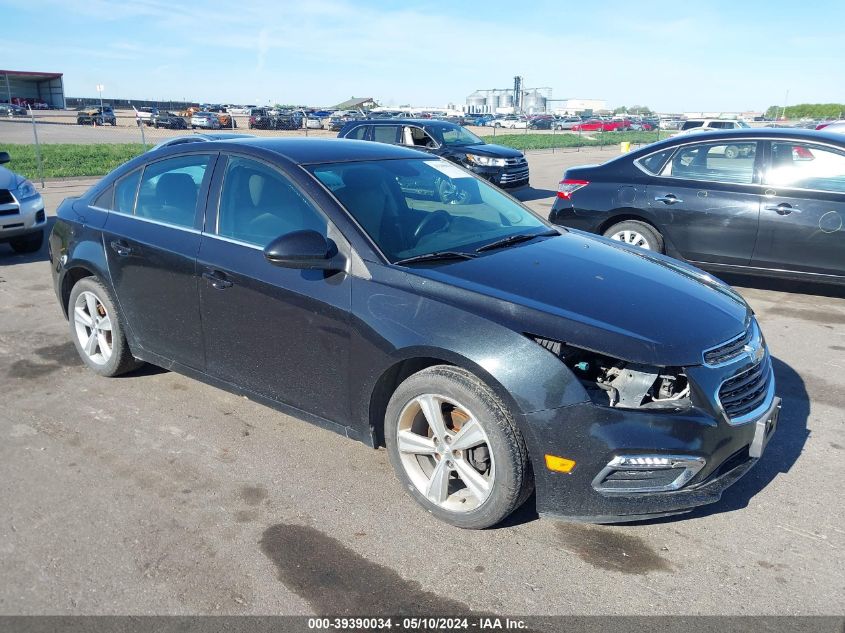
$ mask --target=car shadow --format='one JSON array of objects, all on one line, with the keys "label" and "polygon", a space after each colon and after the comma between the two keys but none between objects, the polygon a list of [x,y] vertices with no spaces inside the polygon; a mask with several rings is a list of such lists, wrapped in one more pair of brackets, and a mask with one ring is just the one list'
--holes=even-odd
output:
[{"label": "car shadow", "polygon": [[735,273],[718,273],[717,276],[726,283],[733,286],[778,292],[782,292],[836,298],[845,298],[845,285],[839,285],[780,279],[776,278],[746,275]]},{"label": "car shadow", "polygon": [[688,513],[664,518],[636,522],[637,525],[668,523],[735,511],[747,507],[751,499],[765,488],[780,474],[789,472],[798,459],[809,436],[807,425],[810,409],[810,400],[804,381],[798,373],[780,359],[772,357],[777,393],[782,399],[782,407],[778,421],[778,426],[764,453],[755,466],[732,486],[725,490],[719,502],[699,507]]},{"label": "car shadow", "polygon": [[534,188],[530,186],[511,193],[512,196],[520,201],[525,202],[551,198],[555,197],[558,192],[554,190]]},{"label": "car shadow", "polygon": [[39,251],[32,253],[19,254],[14,252],[8,243],[0,244],[0,266],[8,266],[31,263],[49,260],[48,249],[48,238],[55,222],[55,217],[48,217],[43,228],[44,236],[43,242]]}]

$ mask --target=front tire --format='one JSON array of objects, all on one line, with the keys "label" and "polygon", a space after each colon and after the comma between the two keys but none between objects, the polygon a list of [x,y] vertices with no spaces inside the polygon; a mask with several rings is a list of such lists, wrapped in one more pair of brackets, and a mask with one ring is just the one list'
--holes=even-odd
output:
[{"label": "front tire", "polygon": [[496,525],[522,505],[533,489],[533,480],[525,442],[505,404],[477,377],[462,368],[441,365],[429,368],[409,377],[397,388],[388,405],[385,418],[385,438],[390,460],[397,477],[415,501],[440,520],[460,528],[481,529]]},{"label": "front tire", "polygon": [[608,229],[602,234],[606,237],[648,250],[663,253],[664,249],[664,241],[662,236],[658,230],[646,223],[633,220],[628,220],[615,224]]},{"label": "front tire", "polygon": [[37,252],[41,249],[43,242],[43,230],[38,230],[37,232],[27,235],[11,239],[9,243],[12,249],[19,254],[27,254]]},{"label": "front tire", "polygon": [[98,277],[90,276],[79,280],[71,290],[68,306],[69,326],[72,339],[77,350],[84,363],[97,374],[107,377],[114,377],[135,369],[144,364],[133,357],[124,335],[123,326],[110,293]]}]

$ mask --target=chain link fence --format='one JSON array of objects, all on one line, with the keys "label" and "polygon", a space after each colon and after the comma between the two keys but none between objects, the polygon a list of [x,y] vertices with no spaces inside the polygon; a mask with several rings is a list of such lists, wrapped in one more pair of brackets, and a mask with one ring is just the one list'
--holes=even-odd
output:
[{"label": "chain link fence", "polygon": [[[72,110],[27,111],[0,117],[0,151],[8,151],[12,159],[9,168],[43,185],[45,179],[101,176],[120,164],[160,144],[193,134],[237,134],[264,137],[306,137],[335,138],[343,121],[311,116],[302,111],[278,111],[263,109],[204,113],[196,109],[114,108],[96,105]],[[488,142],[504,144],[522,150],[574,152],[586,147],[614,152],[620,152],[620,141],[630,142],[634,145],[656,141],[661,132],[595,132],[524,128],[516,129],[467,125],[468,129]]]}]

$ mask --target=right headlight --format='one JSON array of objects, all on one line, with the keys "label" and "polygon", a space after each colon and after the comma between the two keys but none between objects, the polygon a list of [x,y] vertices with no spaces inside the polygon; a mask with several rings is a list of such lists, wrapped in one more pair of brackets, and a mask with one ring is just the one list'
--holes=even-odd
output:
[{"label": "right headlight", "polygon": [[692,407],[689,382],[682,368],[652,366],[633,363],[579,348],[551,339],[528,335],[538,344],[559,358],[579,380],[594,403],[605,406],[633,409],[666,409],[677,410]]},{"label": "right headlight", "polygon": [[467,161],[472,164],[480,166],[503,167],[506,165],[506,159],[502,158],[497,158],[469,153],[465,155]]}]

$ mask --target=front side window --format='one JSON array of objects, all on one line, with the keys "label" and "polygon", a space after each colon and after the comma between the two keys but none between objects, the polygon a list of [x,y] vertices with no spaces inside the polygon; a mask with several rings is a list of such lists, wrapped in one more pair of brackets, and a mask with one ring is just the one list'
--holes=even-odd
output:
[{"label": "front side window", "polygon": [[142,170],[138,169],[123,177],[118,181],[115,187],[114,204],[114,209],[119,212],[129,214],[133,214],[134,210],[136,195]]},{"label": "front side window", "polygon": [[471,252],[476,248],[510,235],[547,232],[548,228],[540,219],[492,185],[443,160],[409,159],[342,163],[311,166],[309,170],[327,188],[331,191],[390,261],[441,251],[458,251]]},{"label": "front side window", "polygon": [[456,127],[452,128],[443,129],[441,134],[443,144],[451,146],[482,144],[485,142],[474,134],[462,127]]},{"label": "front side window", "polygon": [[837,192],[845,192],[845,154],[806,143],[788,142],[772,142],[771,164],[764,177],[765,185]]},{"label": "front side window", "polygon": [[315,230],[327,236],[327,222],[308,200],[279,172],[263,163],[242,157],[230,157],[226,168],[219,206],[216,233],[221,236],[263,247],[279,236],[298,230]]},{"label": "front side window", "polygon": [[190,155],[167,159],[150,164],[145,168],[141,181],[135,213],[137,216],[184,227],[193,227],[195,219],[198,195],[211,159],[211,155]]},{"label": "front side window", "polygon": [[728,143],[723,141],[716,143],[703,143],[685,146],[678,149],[662,171],[660,175],[699,181],[744,184],[752,184],[754,175],[754,166],[757,142],[740,141]]}]

